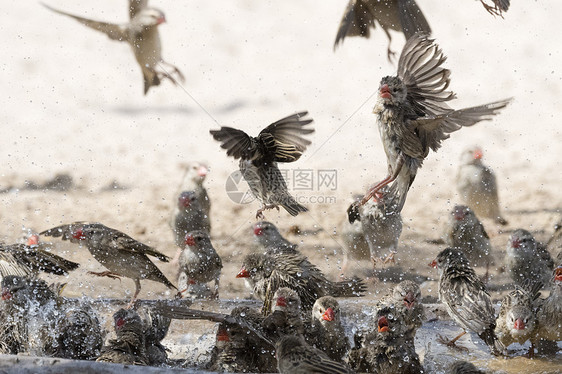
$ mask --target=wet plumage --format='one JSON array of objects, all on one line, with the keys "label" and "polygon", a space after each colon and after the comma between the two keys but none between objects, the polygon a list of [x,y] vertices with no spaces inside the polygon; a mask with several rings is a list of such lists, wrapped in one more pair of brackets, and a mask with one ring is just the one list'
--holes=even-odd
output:
[{"label": "wet plumage", "polygon": [[296,245],[290,242],[282,236],[278,229],[273,223],[265,221],[260,221],[253,225],[253,230],[254,236],[260,245],[264,248],[266,253],[271,253],[282,252],[285,250],[289,250],[289,251],[298,249]]},{"label": "wet plumage", "polygon": [[471,147],[462,153],[459,167],[457,173],[456,179],[457,189],[464,204],[471,208],[480,218],[487,218],[492,219],[499,224],[504,225],[508,223],[502,216],[500,211],[497,182],[496,177],[492,170],[482,163],[483,151],[477,147]]},{"label": "wet plumage", "polygon": [[376,307],[380,309],[388,307],[396,313],[399,314],[408,334],[410,334],[412,338],[415,336],[416,331],[422,324],[425,319],[425,312],[423,304],[421,302],[421,291],[418,284],[409,280],[404,280],[395,286],[389,295],[384,296]]},{"label": "wet plumage", "polygon": [[538,322],[537,339],[543,339],[553,341],[562,341],[562,265],[561,265],[555,268],[551,279],[549,283],[550,295],[545,299],[539,299],[537,303],[538,305],[537,316]]},{"label": "wet plumage", "polygon": [[168,332],[171,323],[171,319],[160,314],[153,308],[149,306],[136,306],[135,309],[141,319],[143,327],[143,333],[145,340],[146,357],[149,365],[156,366],[166,363],[168,357],[166,347],[163,346],[161,342],[166,336]]},{"label": "wet plumage", "polygon": [[56,351],[54,355],[58,357],[82,360],[93,360],[97,358],[103,345],[105,334],[101,327],[97,312],[86,302],[80,302],[75,304],[65,303],[58,325]]},{"label": "wet plumage", "polygon": [[350,0],[345,11],[339,26],[334,45],[334,49],[343,41],[345,37],[358,36],[370,38],[371,29],[376,29],[377,24],[381,27],[387,36],[389,41],[389,45],[387,51],[387,56],[389,60],[394,53],[390,49],[391,38],[389,30],[402,32],[407,40],[417,32],[431,33],[431,28],[417,4],[415,0]]},{"label": "wet plumage", "polygon": [[376,103],[373,112],[376,116],[376,120],[388,163],[388,176],[369,190],[361,202],[366,203],[380,188],[393,182],[391,189],[398,200],[398,212],[402,209],[409,189],[415,178],[417,171],[431,150],[436,151],[440,148],[443,141],[449,138],[449,134],[464,127],[471,126],[483,120],[489,120],[509,103],[510,99],[459,110],[453,109],[446,103],[455,98],[455,94],[448,90],[450,71],[442,66],[446,59],[438,45],[433,40],[422,34],[416,34],[407,41],[399,59],[397,76],[389,76],[382,78]]},{"label": "wet plumage", "polygon": [[189,232],[198,230],[210,233],[211,226],[209,218],[207,214],[204,210],[195,191],[182,191],[178,197],[177,202],[176,213],[172,221],[172,229],[176,245],[183,249],[186,245],[185,240],[186,236]]},{"label": "wet plumage", "polygon": [[435,261],[439,274],[439,299],[445,304],[447,311],[453,320],[459,324],[462,328],[476,333],[489,347],[492,353],[496,355],[501,354],[505,348],[497,338],[494,331],[496,324],[495,311],[488,292],[485,286],[470,266],[468,260],[460,250],[452,248],[447,248],[439,253]]},{"label": "wet plumage", "polygon": [[162,283],[168,287],[175,289],[175,287],[147,256],[153,256],[165,262],[169,261],[169,257],[117,230],[108,227],[100,223],[75,222],[75,223],[63,225],[41,232],[40,235],[59,237],[63,240],[68,240],[73,243],[85,245],[95,259],[111,272],[91,273],[95,275],[108,276],[121,276],[133,279],[135,283],[135,292],[131,301],[135,301],[141,289],[140,280],[145,279]]},{"label": "wet plumage", "polygon": [[304,119],[309,112],[300,112],[284,118],[270,125],[261,131],[257,137],[251,137],[241,130],[222,126],[220,130],[211,130],[210,132],[214,139],[220,142],[222,148],[227,150],[227,155],[240,160],[239,165],[240,171],[248,184],[252,193],[263,205],[257,213],[258,217],[262,216],[262,212],[266,209],[281,206],[294,217],[301,212],[308,211],[305,207],[297,203],[295,199],[289,194],[286,183],[278,167],[278,162],[286,163],[297,161],[311,142],[303,137],[315,131],[305,126],[312,123],[313,119]]},{"label": "wet plumage", "polygon": [[111,339],[102,349],[100,355],[96,361],[117,363],[128,365],[148,365],[148,360],[146,354],[145,341],[145,337],[143,333],[143,324],[140,317],[134,309],[119,309],[113,316],[116,335],[116,339]]},{"label": "wet plumage", "polygon": [[[116,24],[92,20],[64,12],[53,8],[44,4],[45,7],[55,12],[72,18],[88,27],[106,34],[110,39],[125,42],[130,45],[143,74],[144,88],[145,95],[151,87],[159,85],[163,78],[169,79],[172,83],[177,84],[176,78],[171,74],[176,74],[182,82],[184,79],[183,75],[178,68],[164,61],[161,55],[161,44],[158,30],[158,26],[166,21],[164,14],[161,10],[153,8],[147,6],[148,0],[129,0],[129,8],[130,22],[125,24]],[[170,74],[166,69],[170,69]]]}]

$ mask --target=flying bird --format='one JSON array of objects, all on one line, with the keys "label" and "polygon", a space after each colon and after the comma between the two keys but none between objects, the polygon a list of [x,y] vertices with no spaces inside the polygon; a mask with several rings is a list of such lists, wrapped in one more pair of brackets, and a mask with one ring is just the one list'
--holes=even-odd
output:
[{"label": "flying bird", "polygon": [[165,15],[161,10],[147,6],[149,0],[129,0],[129,8],[130,22],[122,24],[116,24],[92,20],[61,11],[44,4],[43,5],[50,10],[63,15],[71,17],[86,26],[98,31],[105,33],[110,39],[125,42],[129,44],[142,71],[144,83],[144,94],[146,94],[151,87],[159,85],[163,78],[169,79],[172,83],[177,84],[177,81],[172,74],[176,74],[180,81],[184,81],[184,76],[178,68],[162,59],[161,51],[162,47],[158,30],[158,26],[167,21]]}]

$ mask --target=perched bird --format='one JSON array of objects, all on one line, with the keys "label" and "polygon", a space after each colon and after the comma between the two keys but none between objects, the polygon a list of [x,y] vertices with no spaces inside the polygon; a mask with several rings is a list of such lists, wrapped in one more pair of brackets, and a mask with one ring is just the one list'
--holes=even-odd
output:
[{"label": "perched bird", "polygon": [[417,374],[423,372],[423,368],[420,362],[414,346],[413,336],[409,333],[405,321],[389,307],[385,307],[378,310],[376,316],[376,325],[371,332],[367,334],[363,343],[357,342],[356,346],[349,353],[348,361],[351,367],[358,372],[367,372],[397,374]]},{"label": "perched bird", "polygon": [[278,371],[282,374],[298,374],[321,373],[328,373],[335,374],[340,373],[344,374],[353,373],[346,365],[332,360],[322,351],[308,345],[302,336],[289,335],[280,339],[276,346],[276,354],[278,361]]},{"label": "perched bird", "polygon": [[388,164],[388,176],[369,190],[361,202],[363,204],[370,200],[378,190],[392,182],[391,192],[398,198],[398,211],[402,210],[409,189],[418,171],[430,150],[437,151],[443,140],[449,138],[449,134],[463,127],[470,126],[484,120],[489,120],[510,102],[510,99],[459,110],[451,109],[446,102],[455,98],[455,94],[448,90],[450,71],[442,66],[446,59],[438,45],[424,34],[417,34],[408,39],[402,51],[398,64],[398,76],[387,76],[381,79],[377,101],[373,110],[375,115]]},{"label": "perched bird", "polygon": [[[213,297],[218,298],[218,294],[220,279],[220,275],[223,265],[220,257],[212,245],[208,234],[202,231],[192,231],[185,236],[185,240],[186,246],[181,253],[179,261],[180,264],[179,275],[183,273],[187,275],[188,283],[206,283],[214,280],[214,288]],[[180,288],[179,295],[185,290]]]},{"label": "perched bird", "polygon": [[166,362],[168,357],[166,348],[160,342],[166,337],[171,323],[171,319],[160,314],[153,308],[148,306],[137,306],[135,309],[141,319],[143,327],[143,333],[145,340],[146,357],[149,365],[156,366],[162,365]]},{"label": "perched bird", "polygon": [[538,308],[537,312],[538,326],[536,339],[543,339],[558,342],[562,340],[562,265],[560,265],[554,270],[550,285],[550,295],[544,300],[538,300]]},{"label": "perched bird", "polygon": [[462,251],[466,258],[469,260],[470,266],[486,266],[486,276],[487,278],[490,263],[493,261],[491,253],[491,245],[489,237],[483,226],[474,213],[469,207],[462,205],[456,205],[450,213],[445,232],[445,241],[448,246]]},{"label": "perched bird", "polygon": [[253,230],[254,236],[260,245],[265,249],[266,253],[272,254],[278,252],[282,252],[287,249],[288,250],[297,250],[297,245],[290,242],[282,236],[277,227],[272,223],[265,221],[260,221],[253,225]]},{"label": "perched bird", "polygon": [[445,305],[447,311],[451,318],[466,330],[447,343],[450,346],[454,346],[456,341],[469,330],[475,332],[489,347],[492,354],[497,355],[502,354],[505,348],[498,339],[494,331],[496,324],[495,311],[488,292],[485,286],[470,266],[466,257],[460,250],[452,248],[446,248],[438,254],[436,259],[430,265],[437,268],[440,276],[438,290],[440,299]]},{"label": "perched bird", "polygon": [[266,315],[271,311],[274,293],[281,287],[288,287],[296,291],[302,301],[303,309],[307,311],[311,310],[316,299],[323,296],[346,297],[360,297],[367,290],[363,280],[355,278],[347,281],[335,282],[329,281],[322,272],[303,255],[296,250],[292,252],[286,251],[280,254],[266,254],[254,253],[247,255],[244,259],[242,267],[236,277],[246,279],[254,294],[264,302],[263,311]]},{"label": "perched bird", "polygon": [[114,321],[114,326],[116,334],[116,339],[111,340],[102,348],[101,353],[96,361],[116,363],[128,365],[148,365],[148,360],[146,356],[145,339],[143,332],[143,324],[140,317],[134,309],[120,309],[113,315]]},{"label": "perched bird", "polygon": [[501,215],[499,204],[498,191],[496,176],[490,168],[484,165],[482,161],[483,153],[479,147],[472,147],[467,149],[461,154],[460,163],[456,178],[457,189],[465,205],[471,208],[479,217],[493,219],[497,224],[505,225],[508,223]]},{"label": "perched bird", "polygon": [[[163,78],[169,79],[172,83],[177,84],[176,78],[172,74],[177,74],[178,78],[183,81],[184,77],[180,70],[175,66],[164,61],[161,55],[161,43],[158,30],[158,26],[167,21],[164,14],[160,9],[152,8],[147,6],[148,0],[129,0],[129,8],[130,22],[125,24],[118,24],[96,21],[85,18],[64,12],[43,4],[48,9],[57,13],[73,18],[84,25],[93,29],[104,33],[111,39],[128,43],[131,47],[137,61],[141,68],[144,82],[144,93],[146,94],[151,87],[159,85]],[[167,69],[171,70],[169,73]]]},{"label": "perched bird", "polygon": [[172,224],[172,228],[174,235],[176,245],[181,248],[185,248],[186,244],[185,240],[186,236],[189,232],[199,230],[205,232],[210,233],[211,226],[209,218],[202,207],[195,191],[184,191],[178,196],[177,209]]},{"label": "perched bird", "polygon": [[543,285],[539,282],[536,283],[528,282],[525,287],[515,286],[515,290],[512,291],[502,299],[499,314],[496,323],[495,333],[498,338],[505,347],[515,342],[523,344],[531,338],[531,350],[534,350],[533,341],[537,326],[536,303]]},{"label": "perched bird", "polygon": [[303,314],[301,301],[297,292],[287,287],[280,287],[274,294],[275,305],[273,310],[262,322],[262,326],[268,337],[275,341],[284,336],[289,335],[303,335],[305,331],[305,327],[303,323]]},{"label": "perched bird", "polygon": [[510,4],[510,0],[492,0],[493,4],[494,5],[490,5],[485,2],[485,0],[480,0],[480,1],[486,10],[487,11],[491,14],[495,16],[498,16],[503,17],[503,12],[507,12],[509,8]]},{"label": "perched bird", "polygon": [[32,355],[41,356],[53,356],[56,351],[57,343],[58,317],[62,312],[61,305],[62,301],[59,297],[60,288],[58,285],[50,286],[44,281],[39,279],[12,275],[8,275],[1,280],[1,294],[3,318],[2,341],[11,352],[5,353],[16,353],[25,352]]},{"label": "perched bird", "polygon": [[409,280],[404,280],[396,285],[393,289],[391,293],[383,297],[377,306],[377,309],[381,309],[387,307],[391,308],[395,313],[400,315],[400,317],[412,338],[413,339],[417,330],[422,324],[425,319],[425,311],[422,303],[421,302],[421,291],[418,284]]},{"label": "perched bird", "polygon": [[544,245],[537,242],[531,233],[523,229],[518,229],[513,232],[508,241],[505,258],[506,267],[511,278],[517,285],[522,286],[529,280],[533,282],[542,282],[544,285],[549,283],[554,265],[554,262]]},{"label": "perched bird", "polygon": [[263,218],[263,211],[281,206],[293,217],[307,210],[304,206],[300,205],[289,193],[284,179],[276,163],[281,162],[285,163],[297,161],[311,142],[302,136],[312,133],[314,129],[305,126],[312,123],[313,119],[303,119],[309,113],[305,111],[288,116],[273,123],[261,131],[257,137],[251,137],[243,131],[229,127],[223,127],[219,130],[211,130],[210,132],[214,139],[221,143],[221,147],[227,150],[227,155],[240,160],[239,165],[240,172],[248,184],[253,195],[262,202],[262,207],[257,211],[256,218]]},{"label": "perched bird", "polygon": [[389,30],[402,32],[407,40],[417,32],[431,33],[431,29],[428,23],[420,9],[414,0],[350,0],[340,23],[338,31],[334,45],[334,49],[347,37],[355,36],[370,37],[371,27],[375,30],[377,22],[388,37],[389,43],[387,50],[387,57],[391,62],[391,57],[396,54],[390,49],[391,37]]},{"label": "perched bird", "polygon": [[8,245],[0,243],[0,278],[10,275],[27,276],[31,276],[40,272],[44,272],[57,275],[66,275],[70,272],[78,268],[79,264],[68,260],[44,250],[35,240],[30,240],[31,245],[21,244],[14,244]]},{"label": "perched bird", "polygon": [[[182,181],[176,194],[177,195],[182,191],[194,191],[198,201],[199,201],[201,207],[208,217],[210,213],[211,202],[206,189],[203,184],[209,171],[209,167],[203,163],[199,162],[190,162],[185,166],[185,170]],[[175,212],[172,216],[176,216]]]},{"label": "perched bird", "polygon": [[105,334],[102,328],[97,314],[90,304],[85,302],[81,302],[77,304],[64,303],[63,310],[59,318],[58,325],[56,351],[53,356],[71,359],[84,360],[95,360],[99,355],[104,342]]},{"label": "perched bird", "polygon": [[95,259],[110,271],[100,272],[101,273],[89,272],[90,274],[115,278],[124,277],[131,278],[135,283],[135,292],[131,300],[130,307],[134,303],[141,289],[140,279],[146,279],[162,283],[169,288],[176,288],[164,275],[148,257],[147,255],[153,256],[165,262],[169,261],[169,257],[117,230],[108,227],[100,223],[75,222],[71,224],[66,224],[41,232],[40,235],[59,237],[63,240],[68,240],[73,243],[85,245]]},{"label": "perched bird", "polygon": [[[350,261],[363,261],[371,259],[370,250],[364,235],[362,225],[360,220],[356,220],[352,223],[349,222],[349,217],[345,217],[340,227],[340,237],[343,243],[343,261],[341,270],[343,276],[347,273]],[[362,199],[363,195],[356,194],[352,196],[351,203],[352,204]]]},{"label": "perched bird", "polygon": [[446,374],[483,374],[485,373],[480,370],[473,364],[469,362],[465,361],[456,361],[447,368]]},{"label": "perched bird", "polygon": [[306,326],[311,326],[305,330],[305,338],[308,344],[323,351],[331,359],[335,361],[341,362],[350,348],[350,343],[346,336],[342,323],[340,306],[337,300],[330,296],[324,296],[315,301],[311,314],[311,323],[306,323]]},{"label": "perched bird", "polygon": [[390,194],[387,188],[382,188],[367,202],[361,206],[358,201],[351,204],[347,211],[349,223],[353,223],[357,220],[360,220],[365,239],[370,249],[370,258],[374,266],[382,252],[388,252],[386,258],[382,258],[382,262],[394,261],[394,256],[398,246],[398,241],[402,231],[402,217],[395,203],[393,202],[394,196]]}]

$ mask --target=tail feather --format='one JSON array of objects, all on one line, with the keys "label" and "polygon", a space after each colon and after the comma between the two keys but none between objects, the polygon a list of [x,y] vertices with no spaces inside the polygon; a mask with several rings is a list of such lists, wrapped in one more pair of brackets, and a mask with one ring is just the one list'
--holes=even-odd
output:
[{"label": "tail feather", "polygon": [[363,279],[358,278],[354,278],[348,281],[332,282],[331,285],[330,295],[336,297],[359,297],[364,296],[367,290],[367,287]]},{"label": "tail feather", "polygon": [[299,213],[308,211],[308,209],[302,205],[297,203],[295,199],[291,196],[288,196],[287,201],[280,204],[291,216],[297,216]]}]

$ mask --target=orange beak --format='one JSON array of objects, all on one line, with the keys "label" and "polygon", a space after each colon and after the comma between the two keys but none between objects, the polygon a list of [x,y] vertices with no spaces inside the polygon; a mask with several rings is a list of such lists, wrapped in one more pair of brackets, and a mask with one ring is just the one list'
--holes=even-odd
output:
[{"label": "orange beak", "polygon": [[250,278],[250,274],[249,273],[246,269],[247,268],[243,267],[241,269],[236,276],[236,278]]},{"label": "orange beak", "polygon": [[29,246],[38,245],[39,243],[39,239],[38,235],[34,234],[33,234],[29,236],[27,240],[27,245]]},{"label": "orange beak", "polygon": [[555,269],[555,281],[559,281],[562,282],[562,267],[559,267]]},{"label": "orange beak", "polygon": [[331,322],[335,319],[335,314],[332,308],[328,308],[323,314],[322,316],[322,320],[328,321]]},{"label": "orange beak", "polygon": [[391,95],[390,90],[388,84],[384,84],[380,87],[380,91],[379,93],[381,98],[387,99],[391,99],[392,96]]},{"label": "orange beak", "polygon": [[474,150],[473,154],[473,158],[476,159],[482,159],[483,155],[483,151],[482,150],[478,148],[479,149]]},{"label": "orange beak", "polygon": [[432,262],[427,265],[434,268],[437,268],[437,262],[438,261],[434,260]]},{"label": "orange beak", "polygon": [[385,316],[381,316],[378,320],[378,331],[381,332],[388,332],[389,330],[389,326],[387,318]]},{"label": "orange beak", "polygon": [[414,305],[415,301],[415,298],[412,292],[408,292],[404,299],[403,298],[404,304],[407,308],[407,309],[411,309]]}]

